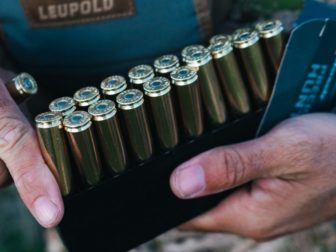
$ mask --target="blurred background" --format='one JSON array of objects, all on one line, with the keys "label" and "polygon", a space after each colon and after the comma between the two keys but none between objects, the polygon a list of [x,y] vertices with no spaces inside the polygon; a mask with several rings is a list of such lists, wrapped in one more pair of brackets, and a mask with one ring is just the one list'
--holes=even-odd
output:
[{"label": "blurred background", "polygon": [[[248,239],[243,239],[232,235],[224,234],[183,233],[176,230],[173,230],[142,246],[131,251],[132,252],[215,252],[219,251],[240,252],[248,251],[257,252],[281,252],[302,251],[306,252],[327,251],[336,251],[336,221],[323,224],[312,229],[265,243],[257,243]],[[14,187],[12,186],[0,192],[0,252],[64,252],[66,251],[58,235],[56,230],[44,230],[38,226],[21,202]],[[284,22],[286,29],[290,29],[293,22],[297,17],[303,4],[303,0],[279,0],[275,1],[263,0],[240,0],[236,1],[230,1],[232,5],[226,16],[217,15],[217,17],[226,19],[225,25],[230,28],[254,21],[259,18],[269,18],[273,17],[281,19]],[[335,4],[336,0],[324,0],[328,2]],[[227,28],[223,26],[223,31]]]}]

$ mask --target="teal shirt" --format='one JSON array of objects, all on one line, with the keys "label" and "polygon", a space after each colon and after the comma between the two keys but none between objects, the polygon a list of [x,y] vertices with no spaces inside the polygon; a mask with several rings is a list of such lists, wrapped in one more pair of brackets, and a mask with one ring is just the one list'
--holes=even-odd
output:
[{"label": "teal shirt", "polygon": [[[130,67],[143,63],[151,63],[155,57],[168,53],[174,53],[179,54],[182,47],[191,44],[200,43],[206,34],[207,20],[206,0],[134,0],[134,15],[109,19],[109,18],[81,23],[56,25],[44,27],[34,27],[27,15],[27,6],[21,5],[25,2],[44,2],[40,0],[0,0],[0,15],[3,43],[13,61],[21,71],[26,71],[40,78],[46,84],[51,84],[60,87],[76,83],[81,86],[91,84],[99,81],[106,76],[116,74],[125,74]],[[52,0],[47,2],[55,3],[76,2],[97,2],[105,0]]]}]

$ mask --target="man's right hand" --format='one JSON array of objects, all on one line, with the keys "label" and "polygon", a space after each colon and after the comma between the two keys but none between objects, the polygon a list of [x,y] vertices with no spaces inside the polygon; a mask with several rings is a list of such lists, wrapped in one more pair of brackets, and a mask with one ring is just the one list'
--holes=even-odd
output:
[{"label": "man's right hand", "polygon": [[0,71],[0,165],[0,187],[6,185],[11,176],[18,191],[24,203],[38,222],[43,226],[47,228],[53,227],[59,223],[63,215],[63,202],[59,188],[55,179],[45,163],[41,154],[36,135],[34,130],[13,100],[10,96],[5,86],[4,82],[8,80],[8,72]]}]

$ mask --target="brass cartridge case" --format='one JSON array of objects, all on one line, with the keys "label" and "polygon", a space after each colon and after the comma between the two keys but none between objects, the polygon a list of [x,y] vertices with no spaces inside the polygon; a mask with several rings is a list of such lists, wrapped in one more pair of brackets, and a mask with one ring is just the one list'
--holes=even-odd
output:
[{"label": "brass cartridge case", "polygon": [[256,25],[256,29],[258,32],[261,39],[261,43],[266,56],[271,64],[274,74],[276,74],[280,66],[281,60],[283,54],[284,48],[283,34],[282,33],[284,29],[281,20],[273,20],[261,22]]},{"label": "brass cartridge case", "polygon": [[71,150],[81,177],[84,183],[90,186],[96,185],[100,180],[102,171],[102,167],[98,151],[97,143],[92,126],[91,117],[87,112],[81,111],[76,111],[69,115],[64,118],[63,123],[70,145]]},{"label": "brass cartridge case", "polygon": [[212,37],[211,38],[209,42],[210,45],[215,44],[217,44],[219,42],[226,43],[226,41],[232,42],[233,39],[231,35],[219,34],[217,35],[216,35]]},{"label": "brass cartridge case", "polygon": [[183,61],[190,67],[197,69],[202,98],[208,116],[213,124],[222,124],[226,122],[227,118],[227,112],[226,107],[217,76],[211,55],[208,49],[204,47],[199,45],[186,47],[182,52]]},{"label": "brass cartridge case", "polygon": [[219,77],[224,90],[226,98],[230,106],[232,112],[236,115],[240,115],[248,113],[251,111],[250,101],[247,90],[240,71],[237,61],[233,52],[233,48],[230,40],[225,40],[223,39],[220,41],[210,45],[210,50],[212,54],[217,71]]},{"label": "brass cartridge case", "polygon": [[73,98],[69,97],[60,97],[62,98],[58,98],[52,101],[49,106],[49,110],[56,113],[59,113],[64,117],[71,114],[72,113],[76,110],[75,102]]},{"label": "brass cartridge case", "polygon": [[150,130],[147,116],[144,101],[143,94],[140,90],[136,89],[131,89],[123,92],[117,96],[118,108],[122,111],[123,120],[126,126],[128,137],[131,144],[131,148],[135,158],[139,162],[148,160],[152,156],[153,152],[153,148],[152,137]]},{"label": "brass cartridge case", "polygon": [[114,102],[116,99],[117,95],[127,89],[127,83],[125,78],[121,76],[117,75],[113,76],[111,76],[103,80],[100,86],[101,87],[104,98],[113,100]]},{"label": "brass cartridge case", "polygon": [[67,145],[65,133],[62,126],[62,117],[60,114],[52,112],[48,112],[38,115],[35,119],[36,125],[38,138],[40,146],[44,159],[57,181],[63,196],[66,196],[70,194],[72,189],[72,173],[71,169],[72,165],[69,157],[70,153]]},{"label": "brass cartridge case", "polygon": [[170,73],[177,69],[180,65],[180,63],[178,57],[174,55],[163,55],[155,60],[154,63],[155,72],[160,76],[168,78],[170,77]]},{"label": "brass cartridge case", "polygon": [[179,103],[179,107],[184,128],[187,137],[191,138],[195,138],[201,135],[204,131],[203,112],[202,101],[200,93],[200,86],[199,86],[197,73],[194,69],[187,67],[181,67],[171,73],[172,82],[175,86],[176,91]]},{"label": "brass cartridge case", "polygon": [[16,103],[20,103],[22,102],[31,96],[36,94],[38,91],[38,86],[36,81],[30,74],[26,73],[21,73],[7,83],[5,84],[11,96],[16,102]]},{"label": "brass cartridge case", "polygon": [[268,81],[268,77],[267,73],[265,59],[264,61],[262,50],[259,42],[259,38],[258,34],[255,30],[249,29],[240,29],[235,32],[233,36],[233,44],[235,48],[243,67],[243,73],[247,78],[255,99],[259,103],[263,104],[268,102],[270,95],[270,86]]},{"label": "brass cartridge case", "polygon": [[89,107],[91,105],[97,102],[100,98],[100,94],[98,88],[94,87],[86,87],[82,88],[75,93],[73,98],[75,101],[77,106],[81,108],[81,109],[85,109]]},{"label": "brass cartridge case", "polygon": [[171,95],[171,89],[170,82],[167,78],[163,77],[156,77],[144,85],[144,90],[145,94],[148,98],[150,104],[151,114],[153,117],[156,130],[157,136],[159,140],[161,148],[166,149],[170,149],[174,147],[178,144],[178,133],[177,122],[174,108]]},{"label": "brass cartridge case", "polygon": [[96,133],[98,137],[98,143],[102,152],[103,157],[108,169],[111,174],[116,173],[122,173],[126,169],[127,165],[127,160],[123,137],[120,129],[119,122],[117,116],[117,110],[114,102],[110,100],[101,100],[96,103],[90,106],[88,110],[89,113],[92,117],[93,123]]},{"label": "brass cartridge case", "polygon": [[143,90],[143,85],[147,82],[154,78],[154,72],[153,68],[149,65],[138,65],[129,70],[128,75],[132,88],[137,88],[135,89]]}]

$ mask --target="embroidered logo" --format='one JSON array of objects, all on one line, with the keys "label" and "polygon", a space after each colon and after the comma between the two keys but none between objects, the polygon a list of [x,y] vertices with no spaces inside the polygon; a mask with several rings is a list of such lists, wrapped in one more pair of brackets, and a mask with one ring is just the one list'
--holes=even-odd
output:
[{"label": "embroidered logo", "polygon": [[21,2],[29,22],[34,27],[43,27],[60,26],[92,22],[134,15],[134,0],[21,0]]}]

